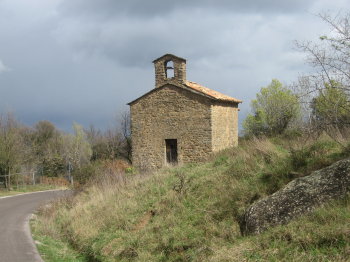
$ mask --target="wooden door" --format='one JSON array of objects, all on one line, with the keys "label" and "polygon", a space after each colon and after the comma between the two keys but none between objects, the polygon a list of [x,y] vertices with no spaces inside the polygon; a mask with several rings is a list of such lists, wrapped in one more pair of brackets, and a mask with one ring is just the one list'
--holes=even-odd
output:
[{"label": "wooden door", "polygon": [[177,150],[177,139],[167,139],[165,140],[166,144],[166,159],[167,163],[174,164],[176,164],[178,162],[177,155],[178,155]]}]

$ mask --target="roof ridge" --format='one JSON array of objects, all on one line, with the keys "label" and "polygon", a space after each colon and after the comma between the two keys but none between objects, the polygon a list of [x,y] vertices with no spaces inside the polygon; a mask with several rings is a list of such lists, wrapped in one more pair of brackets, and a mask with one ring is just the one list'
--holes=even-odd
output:
[{"label": "roof ridge", "polygon": [[186,62],[186,59],[183,58],[172,54],[170,53],[166,53],[168,54],[165,54],[158,58],[153,61],[152,62],[154,63],[166,57],[170,57],[180,60],[184,62]]},{"label": "roof ridge", "polygon": [[210,99],[227,102],[234,103],[242,103],[243,101],[223,94],[217,91],[210,89],[199,84],[198,83],[187,80],[181,83],[166,83],[159,87],[153,89],[136,99],[128,103],[128,105],[130,105],[135,102],[149,94],[161,89],[168,85],[175,86],[197,94],[203,96],[207,97]]}]

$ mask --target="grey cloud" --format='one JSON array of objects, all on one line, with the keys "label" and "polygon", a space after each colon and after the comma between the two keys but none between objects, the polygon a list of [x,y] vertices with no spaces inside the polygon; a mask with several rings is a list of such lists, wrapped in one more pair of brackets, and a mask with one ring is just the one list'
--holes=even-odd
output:
[{"label": "grey cloud", "polygon": [[[155,0],[151,1],[137,0],[122,1],[108,0],[77,0],[73,1],[63,0],[58,10],[61,18],[59,25],[53,34],[57,39],[74,48],[76,53],[84,56],[101,55],[123,66],[146,68],[153,59],[165,53],[173,53],[191,59],[194,63],[202,57],[212,57],[219,56],[224,52],[233,53],[241,57],[234,48],[245,48],[242,44],[242,38],[253,38],[247,34],[256,34],[256,30],[267,24],[273,31],[276,26],[266,23],[274,17],[294,16],[293,12],[302,10],[302,14],[317,1],[290,0],[284,1],[273,0],[253,1],[242,0],[238,1],[224,0],[197,0],[187,1],[183,0],[173,1]],[[253,43],[246,42],[245,45],[257,46],[257,42]],[[274,39],[263,39],[258,40],[267,43]],[[235,64],[243,64],[235,60]],[[278,30],[285,30],[280,27]],[[284,35],[288,34],[287,30]]]},{"label": "grey cloud", "polygon": [[45,7],[26,11],[21,0],[7,0],[5,8],[0,0],[0,58],[6,68],[11,67],[13,71],[0,74],[0,111],[12,110],[23,122],[30,124],[43,119],[51,120],[60,127],[68,130],[74,120],[86,126],[92,123],[100,127],[106,127],[114,120],[116,112],[126,109],[125,104],[153,88],[154,84],[154,73],[151,61],[165,53],[173,53],[188,59],[188,79],[192,80],[224,93],[244,100],[240,116],[241,120],[249,110],[249,102],[259,90],[261,86],[266,86],[275,77],[284,82],[293,80],[303,68],[302,57],[294,52],[289,45],[295,39],[315,39],[322,23],[305,10],[311,10],[314,14],[321,10],[314,8],[316,2],[321,6],[345,6],[346,0],[329,1],[325,0],[295,1],[222,1],[194,0],[188,1],[174,0],[170,1],[132,0],[125,1],[113,0],[57,0],[52,2],[61,2],[58,8],[53,3],[51,8],[47,8],[45,0],[32,1],[45,3]]},{"label": "grey cloud", "polygon": [[194,11],[198,10],[205,9],[237,13],[245,12],[249,13],[253,12],[270,13],[280,12],[285,13],[289,13],[308,8],[314,1],[292,0],[286,0],[282,1],[278,0],[261,0],[257,1],[247,0],[178,0],[174,1],[160,0],[130,0],[126,1],[106,0],[77,0],[73,1],[69,0],[65,0],[61,5],[60,10],[67,15],[90,15],[110,18],[118,15],[133,16],[160,16],[168,14],[175,11],[183,11],[190,10]]},{"label": "grey cloud", "polygon": [[[238,47],[236,41],[229,34],[236,33],[235,37],[242,39],[246,33],[255,34],[250,30],[260,27],[259,21],[263,23],[269,15],[263,16],[263,13],[275,13],[280,16],[284,13],[290,13],[302,9],[308,8],[314,1],[291,0],[285,1],[269,0],[259,1],[201,0],[186,1],[182,0],[174,1],[155,0],[151,1],[137,0],[124,1],[106,0],[77,0],[73,1],[63,0],[59,9],[61,20],[54,34],[59,40],[72,47],[80,55],[102,55],[115,62],[124,66],[145,68],[153,59],[165,53],[173,53],[190,59],[195,62],[203,56],[214,57],[226,51],[230,53],[235,52],[232,48]],[[216,11],[225,11],[219,16]]]},{"label": "grey cloud", "polygon": [[[173,14],[166,17],[157,17],[156,19],[132,20],[125,18],[121,18],[110,21],[90,20],[92,19],[82,18],[77,20],[63,19],[54,34],[57,39],[70,46],[72,46],[77,53],[89,56],[92,55],[102,55],[124,66],[146,67],[153,59],[166,53],[173,53],[193,60],[197,60],[204,56],[209,57],[220,55],[224,50],[233,49],[232,42],[240,41],[243,37],[238,35],[244,29],[260,20],[259,16],[253,16],[243,17],[239,15],[234,17],[227,15],[219,17],[219,18],[208,11],[205,14],[206,20],[201,19],[201,14],[188,15],[188,13],[182,14]],[[235,39],[234,33],[238,34]],[[239,27],[235,26],[240,23]],[[241,23],[246,22],[246,25]]]}]

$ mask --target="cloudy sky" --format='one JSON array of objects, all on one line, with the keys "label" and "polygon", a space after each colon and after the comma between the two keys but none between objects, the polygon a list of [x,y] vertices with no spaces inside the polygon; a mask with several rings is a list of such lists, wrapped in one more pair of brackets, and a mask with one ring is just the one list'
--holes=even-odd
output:
[{"label": "cloudy sky", "polygon": [[273,77],[287,84],[297,79],[298,75],[310,69],[304,63],[304,55],[295,49],[294,40],[315,40],[321,35],[329,33],[329,28],[315,15],[329,11],[333,14],[350,10],[350,2],[346,0],[178,0],[33,0],[0,0],[0,113],[13,112],[21,122],[31,125],[40,120],[49,120],[61,129],[69,131],[74,121],[86,126],[92,124],[103,129],[113,125],[116,117],[129,108],[125,105],[154,87],[154,70],[152,61],[166,53],[172,53],[187,59],[187,79],[243,100],[240,115],[242,120],[249,111],[249,104],[261,87],[269,84]]}]

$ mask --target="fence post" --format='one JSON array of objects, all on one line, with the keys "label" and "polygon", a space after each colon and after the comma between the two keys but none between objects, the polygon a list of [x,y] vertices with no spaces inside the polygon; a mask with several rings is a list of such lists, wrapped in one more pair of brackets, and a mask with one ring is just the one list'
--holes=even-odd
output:
[{"label": "fence post", "polygon": [[8,177],[8,189],[10,192],[11,188],[11,174],[9,170]]},{"label": "fence post", "polygon": [[32,177],[32,184],[35,185],[35,173],[33,170]]},{"label": "fence post", "polygon": [[4,175],[5,181],[5,186],[8,191],[9,189],[8,176],[7,174]]}]

